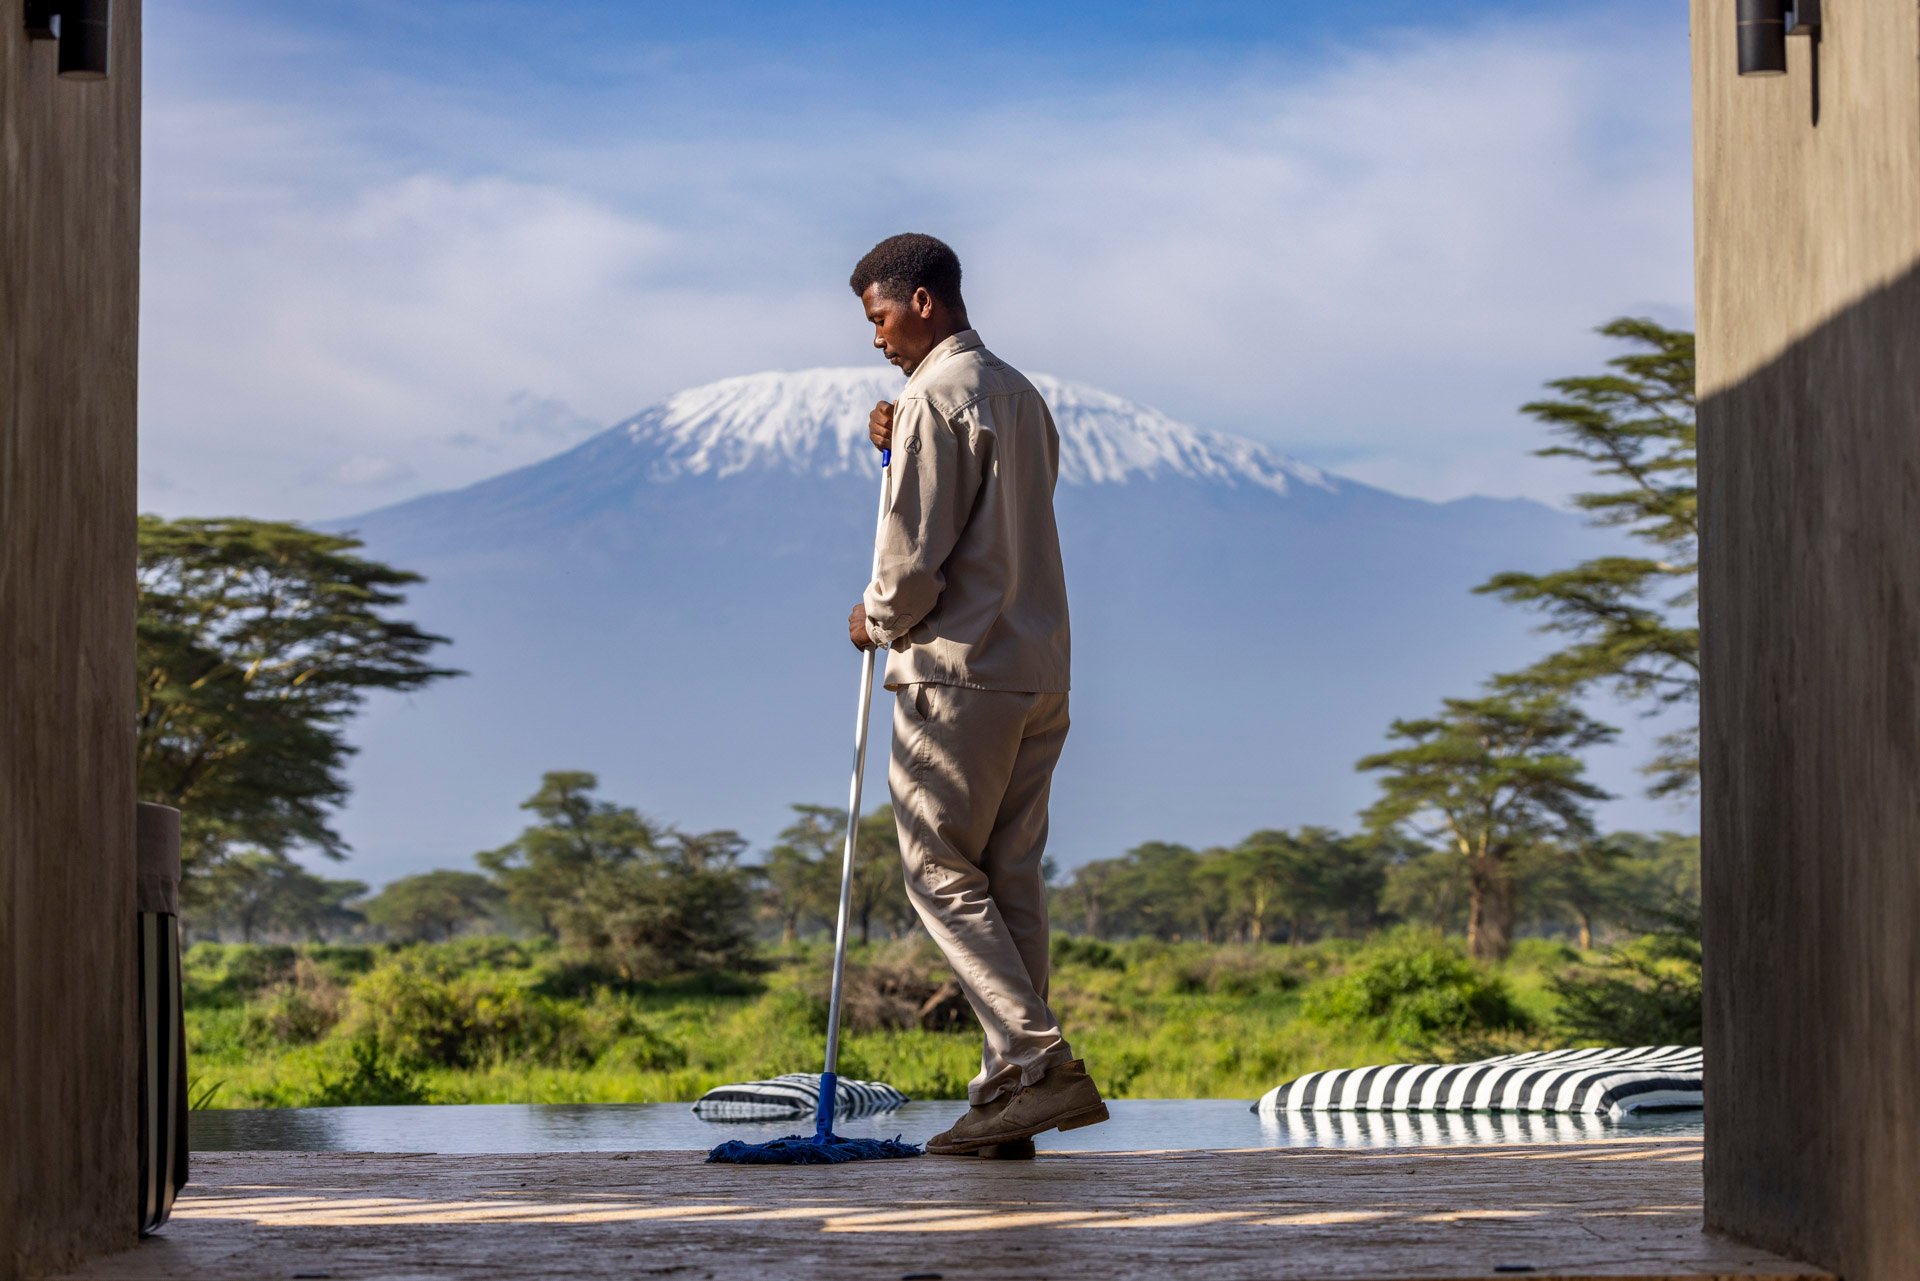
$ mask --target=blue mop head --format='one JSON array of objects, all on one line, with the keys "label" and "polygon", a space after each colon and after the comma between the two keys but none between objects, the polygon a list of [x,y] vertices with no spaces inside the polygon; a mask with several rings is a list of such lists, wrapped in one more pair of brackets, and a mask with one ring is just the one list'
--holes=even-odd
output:
[{"label": "blue mop head", "polygon": [[918,1146],[898,1139],[846,1138],[829,1133],[823,1136],[790,1136],[763,1143],[748,1143],[738,1140],[729,1141],[714,1148],[706,1159],[710,1163],[765,1164],[835,1164],[859,1160],[915,1157],[923,1154]]},{"label": "blue mop head", "polygon": [[708,1163],[767,1164],[835,1164],[859,1160],[916,1157],[922,1154],[920,1148],[901,1139],[845,1138],[832,1133],[832,1128],[838,1097],[838,1078],[832,1070],[821,1074],[817,1110],[817,1129],[812,1137],[790,1136],[754,1145],[735,1139],[714,1147],[707,1159]]}]

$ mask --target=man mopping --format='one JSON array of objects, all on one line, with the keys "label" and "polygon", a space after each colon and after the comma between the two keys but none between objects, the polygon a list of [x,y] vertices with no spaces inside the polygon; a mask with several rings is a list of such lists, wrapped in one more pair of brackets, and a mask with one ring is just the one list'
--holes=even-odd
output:
[{"label": "man mopping", "polygon": [[874,345],[909,377],[897,401],[878,403],[870,418],[871,439],[891,454],[889,499],[877,533],[876,574],[848,619],[850,640],[862,650],[889,647],[884,686],[897,694],[889,781],[910,900],[949,962],[985,1034],[982,1072],[969,1084],[969,1112],[927,1144],[928,1153],[1030,1157],[1033,1135],[1104,1122],[1108,1110],[1048,1006],[1049,942],[1044,856],[1051,778],[1068,731],[1069,633],[1067,601],[1052,499],[1058,470],[1059,436],[1046,404],[1029,380],[986,350],[967,319],[955,252],[931,235],[905,234],[884,240],[859,261],[849,281],[874,329]]}]

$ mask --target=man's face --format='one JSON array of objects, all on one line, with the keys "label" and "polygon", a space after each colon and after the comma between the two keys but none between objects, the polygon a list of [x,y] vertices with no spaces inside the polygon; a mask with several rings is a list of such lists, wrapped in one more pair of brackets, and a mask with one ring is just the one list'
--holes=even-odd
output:
[{"label": "man's face", "polygon": [[910,376],[937,342],[933,322],[934,302],[926,288],[916,289],[911,297],[903,300],[884,296],[880,283],[869,284],[860,297],[868,320],[874,327],[873,345],[882,351],[888,361]]}]

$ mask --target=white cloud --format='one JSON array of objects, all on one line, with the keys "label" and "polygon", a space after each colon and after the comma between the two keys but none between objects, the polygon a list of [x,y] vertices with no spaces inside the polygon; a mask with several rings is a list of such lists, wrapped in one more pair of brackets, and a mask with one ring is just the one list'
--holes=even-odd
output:
[{"label": "white cloud", "polygon": [[353,455],[332,470],[328,479],[339,485],[359,488],[385,486],[411,479],[415,474],[411,467],[395,459],[363,455]]},{"label": "white cloud", "polygon": [[1690,294],[1685,49],[1645,27],[1544,24],[1402,39],[1315,69],[1273,68],[1222,85],[1190,83],[985,105],[972,117],[897,122],[770,107],[765,129],[684,138],[669,121],[637,115],[621,134],[546,136],[511,103],[423,121],[411,134],[445,141],[445,155],[405,150],[365,114],[329,116],[154,86],[148,117],[143,423],[173,487],[151,495],[165,510],[344,515],[369,500],[355,460],[377,459],[438,489],[538,457],[687,383],[758,368],[860,360],[866,336],[842,283],[850,260],[881,234],[913,226],[949,236],[967,260],[970,303],[989,341],[1017,362],[1155,403],[1177,416],[1263,437],[1353,476],[1432,496],[1565,492],[1568,473],[1527,456],[1539,433],[1514,412],[1545,378],[1590,368],[1605,353],[1588,331],[1616,313],[1658,307],[1683,318]]},{"label": "white cloud", "polygon": [[557,398],[540,396],[523,389],[508,397],[509,415],[501,421],[500,430],[511,435],[530,435],[550,440],[568,440],[577,439],[598,429],[601,425],[581,416],[565,402]]}]

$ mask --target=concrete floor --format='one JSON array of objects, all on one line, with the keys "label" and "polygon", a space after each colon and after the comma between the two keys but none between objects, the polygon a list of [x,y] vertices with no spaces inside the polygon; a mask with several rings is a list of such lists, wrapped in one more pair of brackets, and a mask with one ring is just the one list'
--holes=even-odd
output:
[{"label": "concrete floor", "polygon": [[653,1152],[478,1156],[234,1153],[196,1157],[194,1181],[162,1235],[71,1274],[71,1281],[406,1278],[612,1277],[1097,1278],[1179,1275],[1213,1278],[1822,1278],[1828,1275],[1700,1232],[1701,1145],[1696,1141],[1621,1140],[1589,1144],[1440,1149],[1199,1151],[1053,1155],[1026,1164],[936,1157],[819,1168],[704,1166],[697,1154]]}]

